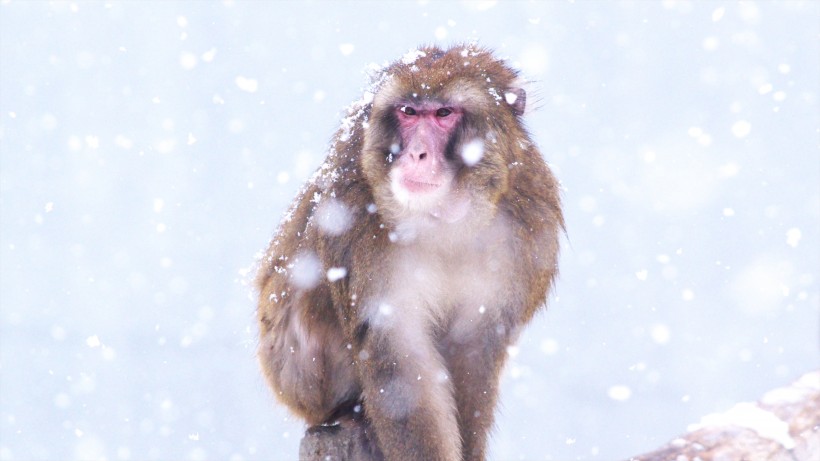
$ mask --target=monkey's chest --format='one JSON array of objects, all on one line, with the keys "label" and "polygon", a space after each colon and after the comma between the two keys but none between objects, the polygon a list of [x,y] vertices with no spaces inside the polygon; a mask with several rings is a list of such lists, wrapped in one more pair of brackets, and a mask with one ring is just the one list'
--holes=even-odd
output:
[{"label": "monkey's chest", "polygon": [[400,251],[390,275],[390,296],[397,304],[430,316],[435,319],[442,320],[465,315],[477,315],[490,314],[510,296],[512,288],[516,285],[513,254],[507,245],[499,244],[456,246],[450,248],[413,246]]}]

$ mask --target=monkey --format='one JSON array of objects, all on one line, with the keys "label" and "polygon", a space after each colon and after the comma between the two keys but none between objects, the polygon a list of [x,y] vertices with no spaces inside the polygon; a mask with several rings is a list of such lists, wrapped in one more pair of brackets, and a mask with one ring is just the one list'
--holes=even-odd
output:
[{"label": "monkey", "polygon": [[517,71],[487,48],[462,44],[446,48],[424,46],[373,72],[365,95],[350,107],[334,137],[326,161],[300,191],[258,263],[259,358],[264,375],[278,399],[310,426],[328,425],[338,421],[361,421],[373,440],[371,459],[447,461],[484,460],[499,393],[499,382],[508,347],[515,342],[523,327],[544,307],[558,270],[559,235],[564,229],[558,183],[523,123],[527,95]]}]

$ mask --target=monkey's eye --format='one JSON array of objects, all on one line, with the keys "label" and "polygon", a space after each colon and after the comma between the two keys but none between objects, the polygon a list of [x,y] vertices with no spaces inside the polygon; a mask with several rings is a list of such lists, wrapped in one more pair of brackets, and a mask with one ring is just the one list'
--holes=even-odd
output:
[{"label": "monkey's eye", "polygon": [[436,111],[436,116],[439,117],[445,117],[451,114],[452,110],[448,108],[441,108]]},{"label": "monkey's eye", "polygon": [[403,106],[398,109],[406,115],[411,116],[416,115],[416,110],[411,107],[407,106]]}]

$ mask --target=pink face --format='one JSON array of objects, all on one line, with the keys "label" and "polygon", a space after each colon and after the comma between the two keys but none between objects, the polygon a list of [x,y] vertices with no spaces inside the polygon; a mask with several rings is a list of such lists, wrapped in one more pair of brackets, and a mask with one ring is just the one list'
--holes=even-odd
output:
[{"label": "pink face", "polygon": [[446,166],[445,151],[452,132],[458,124],[463,114],[460,108],[428,102],[416,105],[402,105],[395,108],[404,149],[400,152],[392,174],[396,175],[393,179],[395,184],[402,188],[409,196],[423,196],[446,188],[452,180],[453,174]]}]

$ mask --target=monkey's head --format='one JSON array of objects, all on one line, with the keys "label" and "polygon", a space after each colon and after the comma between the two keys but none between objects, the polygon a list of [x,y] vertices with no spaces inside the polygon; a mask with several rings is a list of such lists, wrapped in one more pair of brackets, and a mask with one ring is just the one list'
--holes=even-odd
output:
[{"label": "monkey's head", "polygon": [[497,202],[509,186],[509,165],[514,162],[514,152],[528,149],[530,141],[520,119],[524,111],[526,96],[519,83],[517,73],[487,50],[470,46],[457,46],[446,50],[428,46],[412,52],[380,71],[375,77],[375,90],[368,120],[364,125],[364,147],[361,160],[362,170],[373,191],[380,213],[388,220],[424,219],[458,221],[470,211],[472,215],[492,213]]}]

